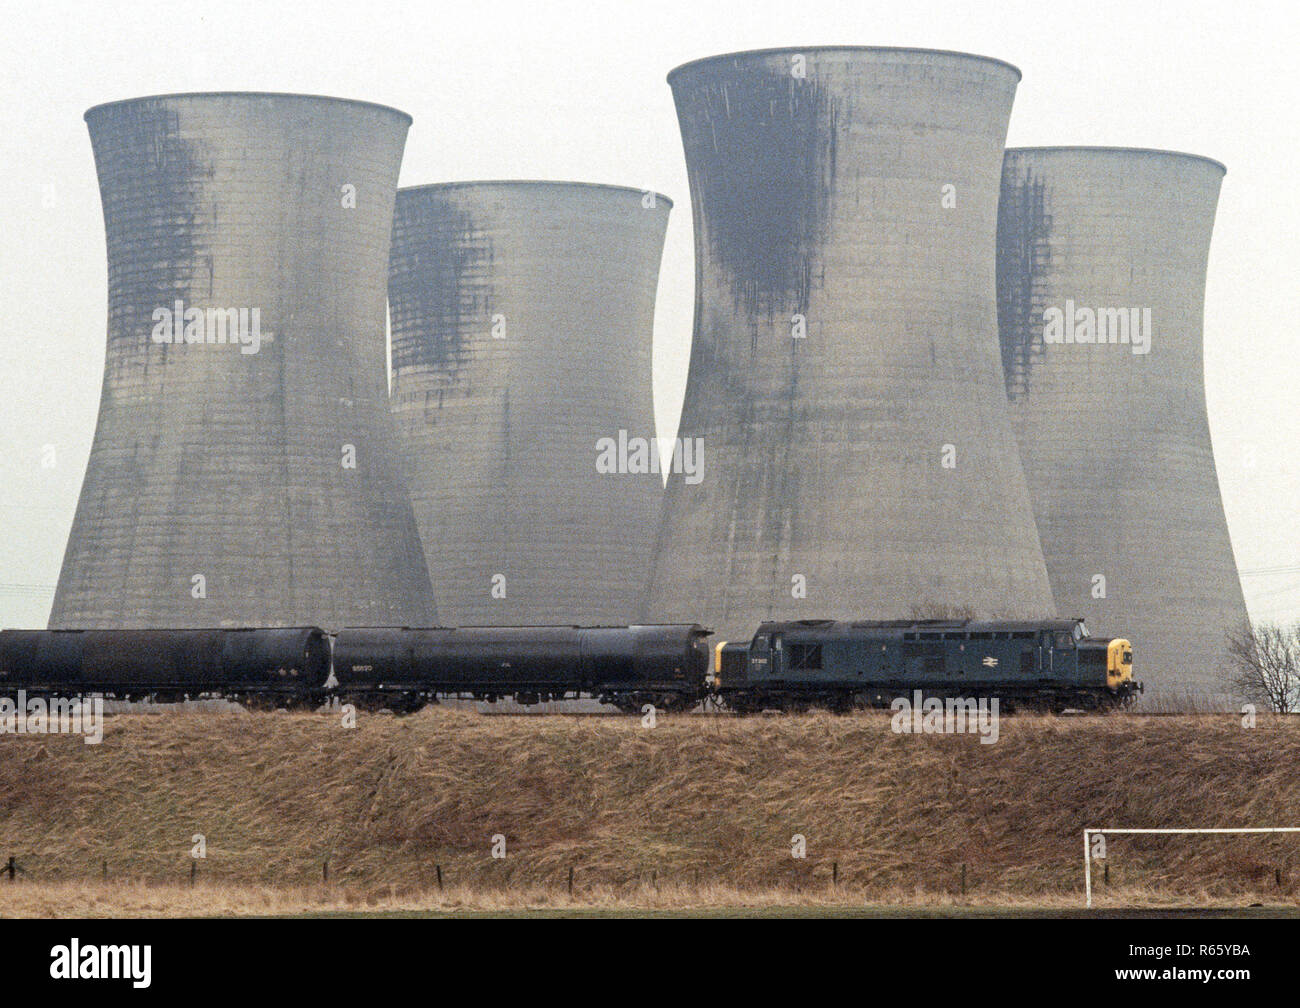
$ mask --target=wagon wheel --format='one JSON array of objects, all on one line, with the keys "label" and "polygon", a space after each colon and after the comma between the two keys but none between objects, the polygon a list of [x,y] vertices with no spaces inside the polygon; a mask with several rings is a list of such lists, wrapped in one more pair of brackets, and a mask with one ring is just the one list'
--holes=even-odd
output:
[{"label": "wagon wheel", "polygon": [[623,713],[630,715],[638,716],[642,714],[642,708],[647,701],[635,697],[631,697],[625,694],[617,694],[609,701]]},{"label": "wagon wheel", "polygon": [[274,698],[264,693],[250,692],[239,695],[239,701],[251,712],[264,712],[273,711],[276,705]]}]

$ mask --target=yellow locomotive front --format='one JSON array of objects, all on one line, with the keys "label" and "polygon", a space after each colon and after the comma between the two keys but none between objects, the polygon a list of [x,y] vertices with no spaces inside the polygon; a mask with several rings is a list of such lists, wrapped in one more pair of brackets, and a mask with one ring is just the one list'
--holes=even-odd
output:
[{"label": "yellow locomotive front", "polygon": [[1123,637],[1110,640],[1108,647],[1107,674],[1107,686],[1114,693],[1142,693],[1144,684],[1133,681],[1133,654],[1131,642]]}]

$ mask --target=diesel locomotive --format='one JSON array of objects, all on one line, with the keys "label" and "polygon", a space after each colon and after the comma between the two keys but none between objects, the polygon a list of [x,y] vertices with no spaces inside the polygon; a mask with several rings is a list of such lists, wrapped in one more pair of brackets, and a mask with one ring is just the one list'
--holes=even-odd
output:
[{"label": "diesel locomotive", "polygon": [[1020,707],[1038,710],[1101,710],[1129,706],[1143,687],[1133,679],[1133,651],[1128,639],[1092,639],[1082,619],[1014,622],[942,621],[853,621],[812,620],[762,623],[750,642],[718,644],[710,691],[731,709],[744,713],[770,708],[801,710],[815,705],[841,711],[857,706],[884,706],[919,689],[926,695],[999,698],[1002,711]]},{"label": "diesel locomotive", "polygon": [[255,706],[315,706],[334,698],[366,707],[409,712],[449,695],[493,702],[509,697],[524,705],[589,696],[633,713],[649,705],[664,711],[686,710],[705,700],[738,713],[823,707],[837,711],[888,704],[899,695],[998,697],[1003,708],[1108,710],[1129,705],[1142,688],[1133,678],[1133,651],[1127,639],[1092,639],[1082,620],[1046,620],[1029,622],[806,620],[762,623],[750,641],[708,645],[712,631],[698,624],[605,627],[345,628],[332,635],[319,628],[0,631],[0,695],[102,696],[126,700],[222,697]]}]

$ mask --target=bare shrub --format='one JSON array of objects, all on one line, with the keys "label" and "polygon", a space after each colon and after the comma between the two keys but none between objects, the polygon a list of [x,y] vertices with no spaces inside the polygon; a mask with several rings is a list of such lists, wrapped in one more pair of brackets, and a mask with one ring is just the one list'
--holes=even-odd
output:
[{"label": "bare shrub", "polygon": [[1244,699],[1277,713],[1288,714],[1300,710],[1300,620],[1290,626],[1269,622],[1253,624],[1246,620],[1242,625],[1227,634],[1228,656],[1224,674],[1226,680]]}]

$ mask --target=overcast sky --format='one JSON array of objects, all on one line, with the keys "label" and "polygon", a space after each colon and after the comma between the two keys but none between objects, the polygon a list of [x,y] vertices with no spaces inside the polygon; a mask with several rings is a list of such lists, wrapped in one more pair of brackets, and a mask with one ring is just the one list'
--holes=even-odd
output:
[{"label": "overcast sky", "polygon": [[[594,181],[655,189],[675,198],[661,278],[655,336],[655,392],[660,435],[675,432],[685,378],[693,309],[693,260],[689,198],[675,113],[665,74],[680,62],[720,52],[785,45],[843,44],[915,46],[962,50],[1005,59],[1024,71],[1010,123],[1009,145],[1091,144],[1167,148],[1208,155],[1228,165],[1210,257],[1206,313],[1206,361],[1209,414],[1229,523],[1248,603],[1254,618],[1300,617],[1300,436],[1297,265],[1300,260],[1300,208],[1295,169],[1300,146],[1300,6],[1291,1],[1259,4],[1114,2],[890,3],[788,0],[784,2],[498,3],[272,2],[77,4],[0,2],[0,462],[0,626],[44,626],[93,433],[104,355],[106,276],[101,208],[83,111],[104,101],[175,91],[258,90],[319,93],[382,102],[413,114],[401,184],[512,177]],[[57,466],[40,466],[45,445],[56,446]]]}]

